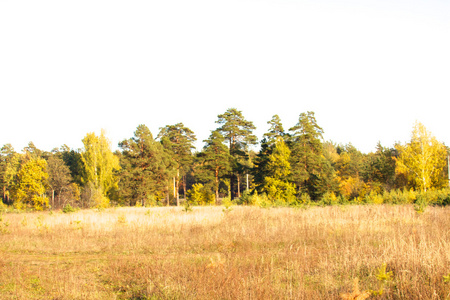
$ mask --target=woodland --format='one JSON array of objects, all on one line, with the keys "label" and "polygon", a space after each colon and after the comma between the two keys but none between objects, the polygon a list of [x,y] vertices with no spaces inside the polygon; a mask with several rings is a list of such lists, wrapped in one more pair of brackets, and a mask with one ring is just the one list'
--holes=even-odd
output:
[{"label": "woodland", "polygon": [[231,108],[217,117],[217,127],[204,142],[204,148],[195,152],[196,134],[182,123],[163,126],[155,137],[145,125],[138,125],[133,136],[119,143],[119,150],[113,152],[110,142],[103,131],[98,135],[88,132],[83,140],[83,149],[71,149],[67,144],[48,152],[36,148],[32,142],[19,153],[9,144],[2,146],[0,156],[0,182],[3,202],[0,206],[18,210],[38,210],[80,208],[105,208],[111,206],[180,206],[224,204],[228,203],[265,206],[295,206],[309,204],[370,203],[449,204],[450,198],[448,171],[448,148],[440,142],[419,122],[414,123],[410,140],[403,144],[398,143],[389,147],[378,144],[375,152],[363,153],[351,144],[341,145],[323,139],[323,130],[317,123],[314,112],[301,113],[295,126],[285,130],[278,115],[274,115],[268,122],[270,127],[259,143],[254,133],[255,127],[237,108]]}]

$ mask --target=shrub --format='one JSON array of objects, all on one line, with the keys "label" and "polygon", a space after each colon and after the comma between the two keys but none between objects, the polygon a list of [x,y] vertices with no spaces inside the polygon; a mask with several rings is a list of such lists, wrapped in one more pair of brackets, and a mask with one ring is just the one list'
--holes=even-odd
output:
[{"label": "shrub", "polygon": [[201,205],[214,204],[215,198],[215,196],[210,189],[206,187],[199,183],[198,184],[194,184],[191,189],[187,192],[187,197],[191,204],[197,205]]},{"label": "shrub", "polygon": [[7,210],[7,205],[5,205],[0,199],[0,213],[6,212]]},{"label": "shrub", "polygon": [[334,205],[339,203],[339,199],[334,192],[328,192],[324,194],[323,193],[321,200],[323,204],[328,205]]},{"label": "shrub", "polygon": [[372,190],[370,193],[365,196],[364,201],[365,203],[378,204],[382,204],[384,201],[384,197],[381,195]]},{"label": "shrub", "polygon": [[438,196],[436,200],[435,204],[444,206],[449,205],[450,205],[450,189],[444,189],[439,191]]},{"label": "shrub", "polygon": [[300,204],[310,204],[311,202],[311,198],[309,194],[307,193],[302,193],[298,199],[297,198],[297,203]]},{"label": "shrub", "polygon": [[70,204],[66,204],[62,210],[63,213],[71,213],[76,211],[75,208],[73,208]]}]

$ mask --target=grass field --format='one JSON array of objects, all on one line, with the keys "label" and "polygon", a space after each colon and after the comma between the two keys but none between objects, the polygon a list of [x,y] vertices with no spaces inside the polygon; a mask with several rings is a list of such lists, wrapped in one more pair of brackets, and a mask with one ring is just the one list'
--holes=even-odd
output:
[{"label": "grass field", "polygon": [[[450,207],[428,207],[424,214],[418,214],[412,206],[368,205],[317,207],[307,209],[239,207],[224,212],[222,207],[196,207],[190,212],[185,212],[180,208],[113,208],[102,211],[86,210],[68,214],[43,212],[14,214],[3,214],[0,219],[0,299],[342,299],[394,299],[450,299],[450,235]],[[355,286],[355,280],[359,280],[359,291]]]}]

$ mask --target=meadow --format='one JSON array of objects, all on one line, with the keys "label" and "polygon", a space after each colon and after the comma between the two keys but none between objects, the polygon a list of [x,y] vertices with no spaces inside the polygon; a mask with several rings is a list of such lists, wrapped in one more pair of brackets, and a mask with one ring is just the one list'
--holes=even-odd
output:
[{"label": "meadow", "polygon": [[450,299],[450,207],[427,207],[424,213],[418,213],[412,205],[337,205],[322,207],[291,208],[283,207],[270,209],[247,206],[219,207],[194,207],[190,212],[178,207],[143,207],[113,208],[102,210],[82,210],[71,213],[54,212],[6,213],[0,216],[0,299]]}]

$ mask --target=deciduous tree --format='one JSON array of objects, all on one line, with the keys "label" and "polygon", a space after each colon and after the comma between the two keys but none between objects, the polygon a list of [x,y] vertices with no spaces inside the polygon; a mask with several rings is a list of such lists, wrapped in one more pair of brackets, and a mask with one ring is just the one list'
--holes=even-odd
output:
[{"label": "deciduous tree", "polygon": [[15,152],[11,144],[6,144],[1,148],[0,153],[0,183],[2,191],[3,201],[7,204],[12,204],[10,197],[11,190],[14,180],[15,175],[16,175],[19,168],[20,162],[19,160],[20,156],[19,154]]},{"label": "deciduous tree", "polygon": [[283,140],[281,136],[276,139],[272,153],[268,156],[268,162],[266,170],[266,175],[264,181],[263,192],[266,192],[269,199],[281,201],[289,203],[295,201],[295,184],[289,182],[288,178],[291,172],[290,157],[291,152]]},{"label": "deciduous tree", "polygon": [[118,159],[111,150],[111,146],[110,142],[106,137],[104,132],[102,129],[100,136],[96,136],[95,133],[88,133],[83,140],[84,148],[81,153],[81,157],[84,167],[82,180],[85,186],[95,190],[94,206],[105,206],[109,205],[109,201],[108,194],[117,188],[118,181],[115,175],[115,173],[120,167]]},{"label": "deciduous tree", "polygon": [[48,206],[48,199],[45,194],[48,175],[46,172],[46,168],[47,164],[45,160],[41,158],[32,156],[28,153],[24,154],[18,171],[14,178],[14,183],[12,189],[12,197],[14,200],[14,205],[18,208],[22,208],[23,205],[28,205],[33,207],[37,210],[41,210],[46,206]]},{"label": "deciduous tree", "polygon": [[412,186],[423,191],[426,191],[430,188],[439,188],[445,185],[446,178],[443,172],[445,168],[447,152],[445,146],[436,139],[425,127],[422,123],[416,121],[412,133],[411,141],[405,145],[397,145],[397,148],[400,154],[397,160],[397,171],[406,174]]}]

